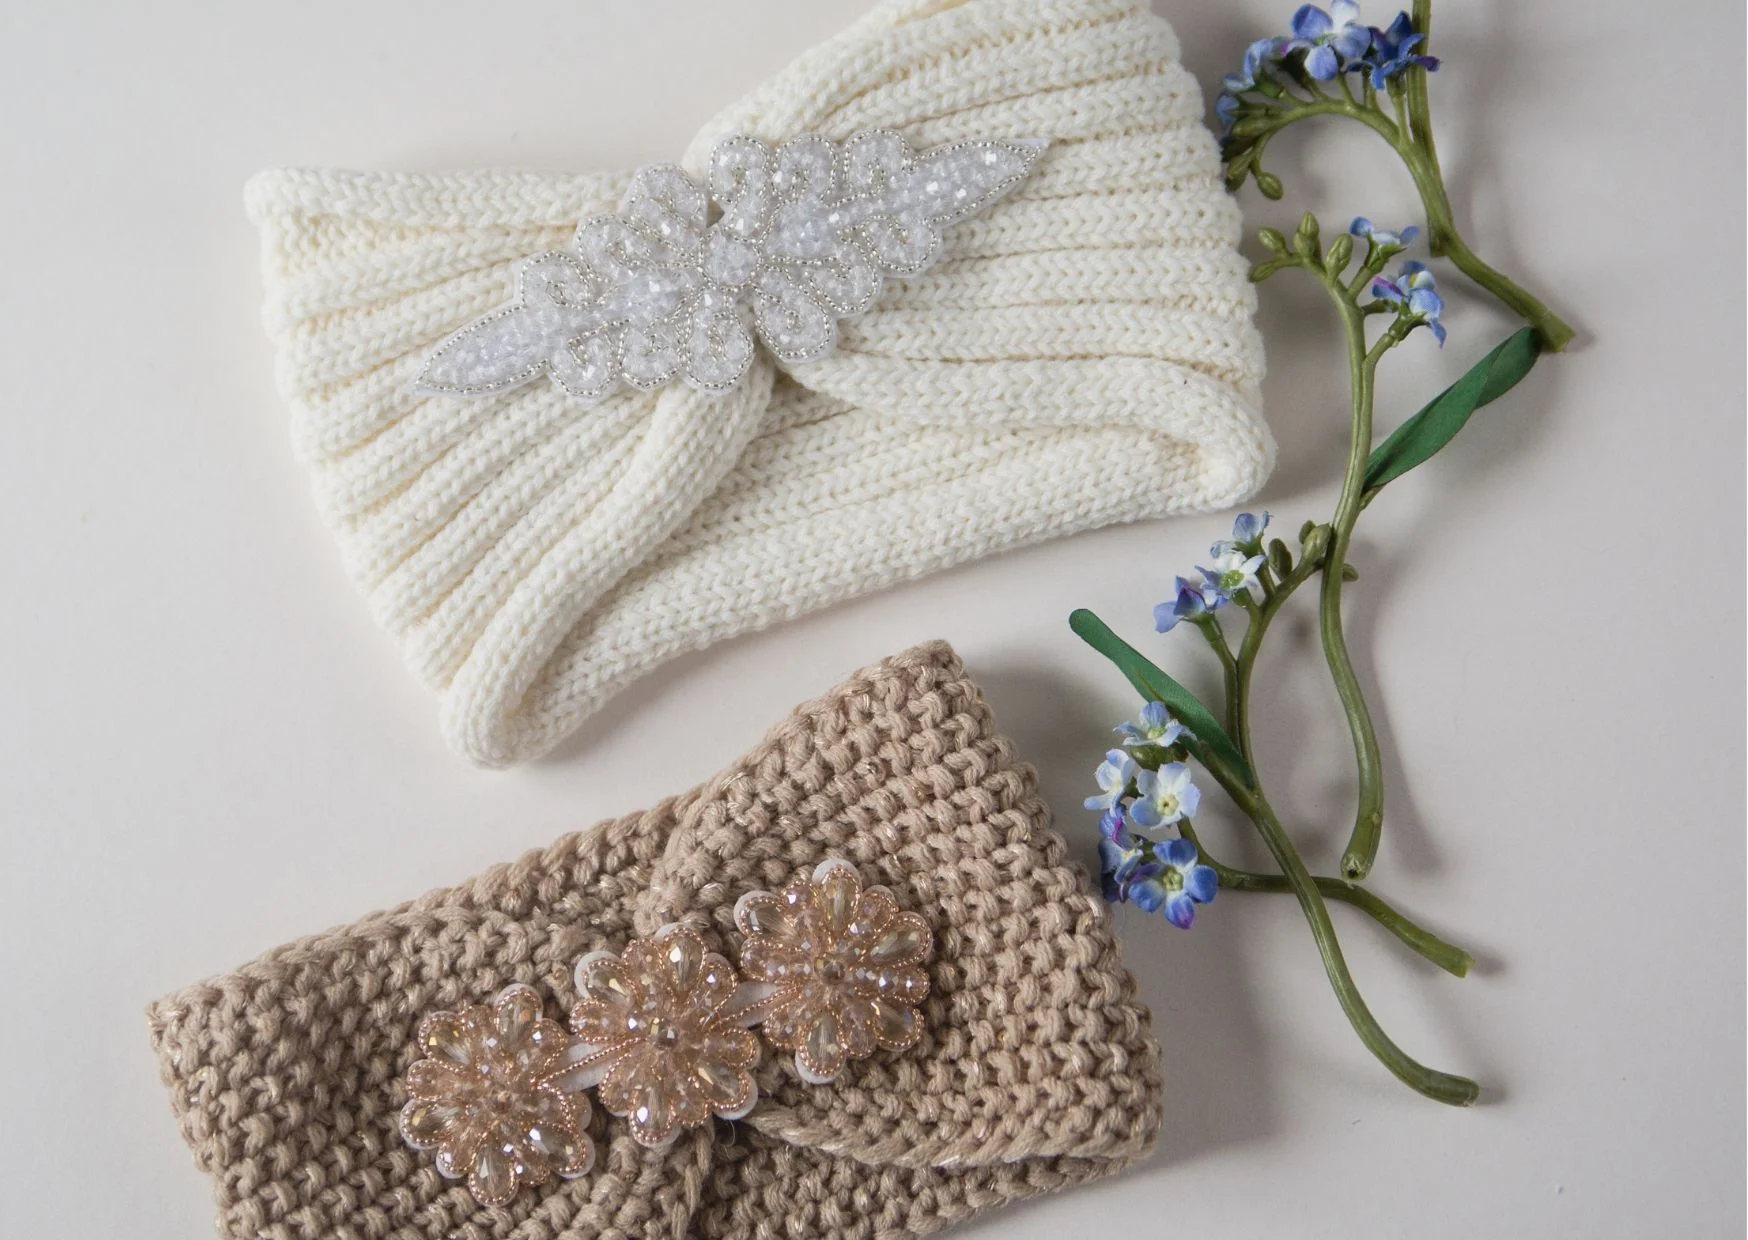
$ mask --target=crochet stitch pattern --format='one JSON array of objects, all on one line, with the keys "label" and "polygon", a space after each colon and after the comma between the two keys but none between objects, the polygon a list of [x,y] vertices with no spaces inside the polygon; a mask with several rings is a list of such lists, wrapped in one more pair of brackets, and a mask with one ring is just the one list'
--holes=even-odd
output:
[{"label": "crochet stitch pattern", "polygon": [[736,388],[713,396],[679,384],[649,392],[622,389],[591,408],[547,381],[484,397],[418,393],[420,368],[443,341],[512,298],[519,261],[569,244],[581,220],[616,209],[630,174],[270,172],[253,179],[245,197],[262,235],[268,328],[298,456],[311,468],[318,509],[340,543],[345,567],[419,679],[439,694],[448,744],[481,765],[506,765],[544,754],[616,691],[675,655],[972,559],[1110,523],[1226,507],[1255,492],[1272,465],[1273,445],[1258,409],[1262,356],[1236,206],[1221,188],[1218,149],[1170,28],[1133,0],[890,0],[722,113],[699,133],[680,166],[701,178],[716,139],[737,132],[771,143],[889,128],[918,151],[975,140],[1048,140],[1026,180],[983,214],[953,225],[943,257],[923,278],[889,284],[868,312],[843,322],[830,357],[780,368],[762,348]]},{"label": "crochet stitch pattern", "polygon": [[[253,964],[155,1003],[148,1020],[175,1111],[198,1164],[213,1177],[220,1233],[231,1240],[546,1239],[813,1236],[863,1240],[924,1235],[988,1208],[1117,1172],[1152,1149],[1161,1119],[1160,1055],[1104,908],[1048,823],[1048,810],[951,649],[937,642],[892,658],[800,708],[742,760],[693,792],[570,837],[460,886],[268,953]],[[741,891],[775,887],[828,857],[844,858],[926,920],[936,941],[918,1046],[849,1063],[833,1085],[805,1084],[788,1055],[766,1053],[756,1072],[762,1102],[746,1119],[684,1133],[665,1151],[640,1147],[624,1123],[597,1112],[589,1128],[600,1154],[589,1176],[525,1189],[504,1208],[488,1209],[403,1143],[396,1127],[406,1069],[422,1055],[413,1035],[427,1014],[484,1001],[508,984],[531,984],[559,1008],[576,1000],[571,966],[593,949],[616,950],[672,921],[686,921],[719,947],[735,943],[734,905]]]}]

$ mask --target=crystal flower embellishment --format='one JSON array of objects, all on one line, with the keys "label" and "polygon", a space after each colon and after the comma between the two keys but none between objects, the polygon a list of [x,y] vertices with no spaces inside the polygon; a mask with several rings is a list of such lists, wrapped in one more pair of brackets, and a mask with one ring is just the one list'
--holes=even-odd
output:
[{"label": "crystal flower embellishment", "polygon": [[746,937],[739,959],[749,980],[764,984],[762,1033],[774,1045],[793,1052],[799,1074],[812,1085],[835,1080],[847,1061],[869,1057],[877,1049],[900,1052],[917,1044],[923,1028],[917,1008],[929,993],[928,975],[922,967],[932,951],[932,934],[920,915],[900,911],[892,894],[880,886],[864,890],[861,877],[849,862],[828,859],[809,874],[800,875],[780,892],[755,891],[739,899],[734,921]]},{"label": "crystal flower embellishment", "polygon": [[541,997],[530,986],[508,987],[491,1003],[470,1007],[458,1013],[437,1012],[425,1019],[417,1034],[417,1044],[427,1057],[413,1064],[406,1081],[410,1099],[399,1114],[399,1127],[407,1143],[417,1150],[435,1150],[437,1171],[449,1179],[465,1178],[470,1192],[484,1206],[507,1204],[521,1185],[586,1175],[595,1160],[595,1147],[584,1129],[591,1113],[588,1102],[567,1079],[569,1038],[560,1024],[543,1018]]},{"label": "crystal flower embellishment", "polygon": [[774,1046],[792,1052],[799,1075],[811,1085],[830,1084],[852,1060],[915,1046],[922,1036],[920,1006],[931,989],[924,966],[934,950],[931,930],[920,915],[903,911],[885,887],[865,887],[854,865],[834,858],[796,877],[782,892],[747,892],[734,908],[746,981],[688,925],[670,925],[616,953],[597,950],[578,961],[574,978],[580,997],[570,1014],[571,1033],[543,1016],[541,996],[528,985],[511,985],[488,1004],[430,1015],[420,1026],[416,1042],[425,1055],[407,1073],[408,1101],[398,1117],[402,1136],[417,1151],[435,1150],[437,1170],[446,1178],[465,1178],[474,1197],[488,1208],[508,1204],[520,1186],[586,1175],[596,1151],[586,1130],[592,1112],[582,1092],[594,1087],[603,1110],[628,1121],[632,1137],[646,1148],[663,1149],[684,1130],[749,1114],[759,1098],[752,1072],[763,1050],[755,1025]]},{"label": "crystal flower embellishment", "polygon": [[739,384],[753,364],[755,336],[780,362],[819,361],[835,347],[838,320],[865,312],[876,302],[886,278],[918,275],[940,255],[943,229],[989,207],[1027,178],[1046,143],[1027,140],[962,140],[915,155],[897,132],[870,129],[839,143],[811,135],[775,147],[741,134],[724,138],[712,148],[706,185],[673,164],[638,171],[617,213],[583,220],[569,249],[538,254],[518,264],[515,300],[450,337],[428,358],[415,383],[421,392],[478,396],[505,391],[546,376],[585,404],[600,401],[623,383],[647,391],[679,379],[705,392],[722,393]]},{"label": "crystal flower embellishment", "polygon": [[577,963],[576,982],[582,998],[571,1011],[571,1029],[582,1042],[573,1053],[583,1085],[598,1084],[599,1103],[610,1113],[628,1119],[634,1138],[645,1147],[663,1147],[683,1129],[704,1125],[713,1115],[732,1120],[746,1115],[757,1100],[757,1089],[749,1070],[760,1057],[760,1041],[743,1026],[751,996],[725,958],[709,951],[694,930],[672,925],[653,938],[630,942],[622,955],[594,952]]}]

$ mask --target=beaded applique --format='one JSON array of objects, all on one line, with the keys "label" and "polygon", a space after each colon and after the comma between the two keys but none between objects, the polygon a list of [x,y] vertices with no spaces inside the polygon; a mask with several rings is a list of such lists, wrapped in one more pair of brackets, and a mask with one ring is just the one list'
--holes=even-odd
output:
[{"label": "beaded applique", "polygon": [[553,1176],[569,1179],[585,1175],[594,1164],[595,1148],[585,1129],[590,1117],[590,1105],[577,1086],[561,1080],[568,1071],[571,1040],[560,1025],[544,1018],[541,996],[527,985],[506,987],[492,1003],[473,1006],[458,1013],[435,1012],[423,1022],[415,1040],[427,1057],[412,1065],[406,1080],[409,1100],[399,1115],[399,1126],[406,1143],[421,1151],[434,1150],[437,1169],[445,1178],[464,1179],[477,1201],[490,1207],[507,1203],[522,1184],[541,1184]]},{"label": "beaded applique", "polygon": [[940,256],[943,229],[989,207],[1027,178],[1046,143],[1028,140],[973,140],[950,143],[916,156],[894,130],[868,130],[839,143],[811,135],[775,147],[741,134],[723,138],[711,151],[707,187],[671,163],[638,171],[617,214],[590,217],[580,225],[571,249],[538,254],[517,265],[515,300],[447,338],[427,360],[415,384],[432,394],[481,395],[505,391],[547,375],[569,395],[592,405],[623,384],[648,391],[678,379],[715,394],[736,387],[752,366],[756,337],[782,363],[821,360],[836,344],[838,320],[870,309],[887,278],[917,275]]},{"label": "beaded applique", "polygon": [[435,1151],[438,1171],[462,1179],[482,1205],[505,1205],[521,1185],[586,1175],[595,1158],[584,1091],[595,1089],[602,1109],[627,1121],[634,1140],[647,1148],[663,1149],[685,1130],[751,1113],[759,1098],[752,1072],[761,1057],[761,1038],[792,1054],[798,1075],[810,1085],[829,1085],[853,1059],[912,1049],[924,1034],[919,1007],[931,989],[925,967],[933,951],[933,935],[922,916],[902,910],[885,887],[866,887],[853,864],[835,858],[796,876],[781,892],[749,891],[734,908],[743,977],[689,925],[666,925],[651,938],[632,940],[621,953],[593,951],[575,965],[579,999],[570,1013],[570,1032],[544,1017],[541,996],[528,985],[509,986],[492,1003],[426,1017],[416,1039],[426,1057],[413,1064],[405,1081],[410,1098],[399,1117],[402,1136],[415,1150]]},{"label": "beaded applique", "polygon": [[583,958],[576,967],[576,982],[583,999],[572,1009],[571,1028],[580,1040],[572,1056],[579,1069],[569,1083],[598,1086],[598,1098],[607,1112],[628,1119],[633,1137],[645,1147],[663,1147],[683,1129],[696,1127],[716,1117],[738,1119],[751,1111],[758,1093],[749,1071],[761,1056],[758,1041],[740,1014],[746,1005],[739,979],[725,958],[709,951],[694,930],[670,925],[654,938],[633,941],[621,955],[599,951]]},{"label": "beaded applique", "polygon": [[776,1047],[793,1052],[798,1073],[811,1084],[830,1084],[849,1061],[868,1057],[878,1049],[901,1052],[917,1044],[922,1028],[917,1009],[930,990],[923,967],[932,946],[931,933],[920,915],[900,911],[893,896],[880,886],[865,890],[858,872],[847,861],[827,860],[810,875],[800,875],[781,892],[754,891],[742,897],[735,908],[736,925],[746,936],[739,959],[748,979],[771,986],[774,992],[761,1003],[763,1036]]}]

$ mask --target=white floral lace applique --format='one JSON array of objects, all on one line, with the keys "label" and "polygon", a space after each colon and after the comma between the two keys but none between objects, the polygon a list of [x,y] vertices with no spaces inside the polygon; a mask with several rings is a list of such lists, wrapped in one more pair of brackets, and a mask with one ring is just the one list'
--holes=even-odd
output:
[{"label": "white floral lace applique", "polygon": [[727,392],[744,378],[754,359],[754,334],[784,364],[819,360],[835,347],[838,320],[870,309],[887,278],[918,275],[940,255],[943,229],[991,206],[1028,177],[1046,143],[1016,140],[963,140],[915,156],[897,132],[871,129],[840,143],[809,135],[773,148],[740,134],[719,140],[711,152],[708,190],[676,165],[657,165],[637,172],[618,213],[584,220],[570,250],[541,253],[518,264],[516,300],[449,337],[426,361],[415,386],[428,393],[479,395],[506,391],[548,374],[564,391],[589,404],[601,400],[622,383],[647,391],[678,379],[706,392]]}]

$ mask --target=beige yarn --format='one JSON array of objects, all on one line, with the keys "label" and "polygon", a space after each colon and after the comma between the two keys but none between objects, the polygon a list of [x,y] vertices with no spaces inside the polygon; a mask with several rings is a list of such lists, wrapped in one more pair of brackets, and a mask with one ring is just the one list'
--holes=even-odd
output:
[{"label": "beige yarn", "polygon": [[[148,1015],[174,1108],[198,1163],[214,1177],[220,1234],[237,1240],[664,1238],[842,1237],[851,1240],[923,1235],[985,1209],[1115,1172],[1150,1150],[1160,1122],[1159,1053],[1103,908],[1047,823],[1047,809],[951,649],[940,643],[898,655],[798,710],[742,761],[691,793],[560,841],[458,887],[271,952],[251,965],[158,1002]],[[504,1209],[488,1209],[401,1142],[395,1122],[421,1016],[474,1002],[513,982],[533,983],[562,1007],[574,1002],[570,969],[579,956],[689,917],[726,945],[738,894],[779,883],[828,855],[844,857],[929,921],[937,942],[919,1047],[854,1063],[832,1087],[802,1084],[786,1056],[766,1054],[758,1071],[762,1104],[744,1121],[691,1131],[666,1151],[646,1151],[597,1109],[593,1132],[602,1154],[589,1178],[525,1189]]]},{"label": "beige yarn", "polygon": [[678,385],[582,407],[546,381],[493,398],[426,397],[410,390],[424,359],[442,338],[509,299],[516,260],[566,244],[582,217],[615,209],[628,175],[265,173],[249,184],[247,206],[263,231],[267,329],[279,347],[278,376],[323,517],[339,538],[346,567],[418,676],[441,694],[447,740],[477,762],[500,766],[544,753],[617,690],[671,656],[909,578],[1009,548],[1118,521],[1224,507],[1252,494],[1267,476],[1274,448],[1256,407],[1262,363],[1236,208],[1220,188],[1216,144],[1201,122],[1203,100],[1167,25],[1130,0],[894,0],[801,59],[701,131],[684,163],[699,174],[715,137],[741,131],[774,142],[812,131],[836,138],[879,125],[900,130],[916,149],[973,137],[1047,138],[1051,143],[1027,183],[986,214],[948,230],[945,260],[916,279],[893,282],[871,313],[846,323],[832,357],[782,372],[763,355],[739,390],[712,398]]}]

